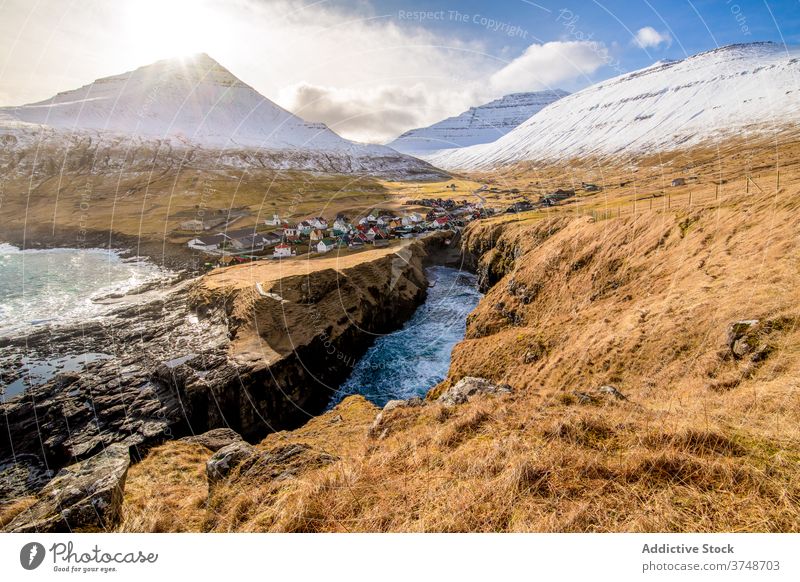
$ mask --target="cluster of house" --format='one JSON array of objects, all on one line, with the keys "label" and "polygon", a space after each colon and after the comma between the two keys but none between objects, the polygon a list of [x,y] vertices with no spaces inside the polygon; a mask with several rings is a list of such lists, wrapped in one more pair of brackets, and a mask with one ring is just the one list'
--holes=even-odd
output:
[{"label": "cluster of house", "polygon": [[309,218],[292,225],[282,219],[276,214],[265,222],[266,226],[275,228],[267,232],[258,232],[257,226],[209,235],[197,236],[187,243],[190,248],[211,254],[224,254],[259,253],[270,247],[274,258],[295,256],[298,245],[307,243],[312,252],[325,253],[337,248],[359,248],[369,244],[377,246],[388,244],[391,239],[410,238],[427,231],[449,228],[458,228],[475,219],[487,216],[490,211],[475,206],[466,202],[458,203],[451,201],[432,201],[431,210],[425,215],[415,212],[404,213],[400,215],[372,213],[354,222],[340,213],[330,224],[324,217]]}]

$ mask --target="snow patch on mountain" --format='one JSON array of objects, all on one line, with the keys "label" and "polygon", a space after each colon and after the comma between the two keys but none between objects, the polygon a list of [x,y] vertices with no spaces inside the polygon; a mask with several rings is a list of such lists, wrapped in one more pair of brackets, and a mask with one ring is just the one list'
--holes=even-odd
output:
[{"label": "snow patch on mountain", "polygon": [[399,151],[411,155],[431,155],[434,151],[451,148],[458,148],[495,141],[548,105],[567,95],[566,91],[556,90],[511,94],[477,107],[473,107],[457,116],[451,117],[424,128],[413,129],[403,134],[387,145]]},{"label": "snow patch on mountain", "polygon": [[528,160],[552,161],[582,156],[609,156],[632,155],[681,148],[732,136],[766,134],[800,121],[800,48],[767,43],[755,43],[744,45],[734,45],[698,54],[680,61],[660,62],[643,69],[596,84],[553,103],[495,142],[461,149],[451,149],[425,157],[435,165],[448,169],[486,169]]}]

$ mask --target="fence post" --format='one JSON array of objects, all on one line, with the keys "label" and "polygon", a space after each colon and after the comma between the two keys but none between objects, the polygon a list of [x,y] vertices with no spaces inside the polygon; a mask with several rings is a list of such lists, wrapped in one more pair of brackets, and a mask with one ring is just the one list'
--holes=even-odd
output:
[{"label": "fence post", "polygon": [[780,189],[780,172],[778,168],[776,171],[777,172],[776,185],[776,190]]},{"label": "fence post", "polygon": [[749,194],[749,176],[747,176],[745,177],[746,183],[746,194]]},{"label": "fence post", "polygon": [[672,194],[668,193],[668,208],[671,208],[671,195]]},{"label": "fence post", "polygon": [[718,183],[715,187],[715,200],[717,200],[719,195],[719,185]]},{"label": "fence post", "polygon": [[692,202],[692,192],[690,192],[689,195],[689,208],[691,208]]}]

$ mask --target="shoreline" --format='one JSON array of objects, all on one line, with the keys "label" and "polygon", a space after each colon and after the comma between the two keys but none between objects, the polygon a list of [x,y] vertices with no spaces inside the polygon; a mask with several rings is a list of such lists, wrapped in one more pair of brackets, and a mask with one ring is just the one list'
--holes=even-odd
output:
[{"label": "shoreline", "polygon": [[59,225],[57,230],[42,225],[26,229],[14,229],[4,228],[0,235],[0,244],[6,243],[22,251],[30,250],[70,249],[77,250],[99,249],[116,252],[122,258],[142,257],[157,265],[176,272],[185,271],[195,274],[201,273],[200,268],[204,261],[199,253],[181,245],[164,240],[155,240],[128,235],[113,231],[101,231],[85,230]]}]

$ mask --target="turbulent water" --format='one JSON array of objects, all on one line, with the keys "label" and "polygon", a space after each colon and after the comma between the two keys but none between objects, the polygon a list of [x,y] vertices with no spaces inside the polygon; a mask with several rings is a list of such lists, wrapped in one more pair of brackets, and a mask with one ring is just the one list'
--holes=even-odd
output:
[{"label": "turbulent water", "polygon": [[99,249],[75,249],[21,250],[6,244],[0,244],[0,336],[18,335],[37,325],[84,320],[101,314],[108,308],[94,300],[109,295],[123,293],[162,276],[164,272],[156,266],[142,261],[122,258],[116,252]]},{"label": "turbulent water", "polygon": [[466,317],[475,307],[480,299],[475,276],[455,269],[437,266],[428,269],[427,274],[432,286],[428,291],[428,297],[402,329],[379,338],[361,360],[356,364],[350,377],[341,387],[332,404],[351,394],[360,394],[376,404],[381,406],[391,399],[405,399],[415,396],[422,396],[432,387],[445,378],[449,367],[451,353],[455,344],[463,339],[466,327]]}]

